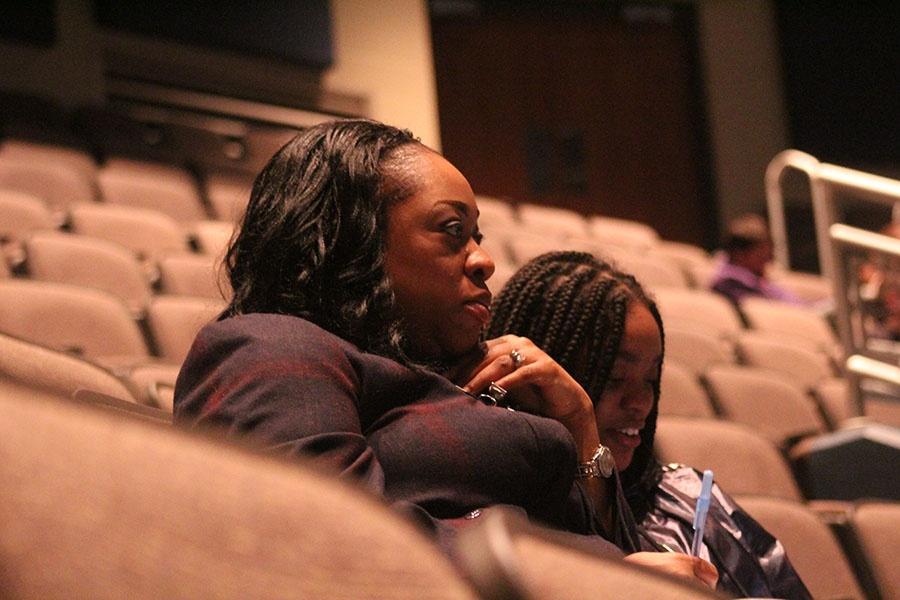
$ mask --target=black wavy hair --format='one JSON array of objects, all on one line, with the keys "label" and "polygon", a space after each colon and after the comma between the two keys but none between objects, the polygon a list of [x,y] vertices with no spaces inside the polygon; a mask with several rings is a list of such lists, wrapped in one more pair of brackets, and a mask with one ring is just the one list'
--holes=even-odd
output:
[{"label": "black wavy hair", "polygon": [[399,323],[393,314],[394,296],[383,267],[388,206],[414,193],[417,182],[406,165],[411,150],[427,150],[410,132],[370,120],[339,120],[316,125],[295,136],[272,157],[254,181],[249,202],[240,226],[228,247],[224,263],[233,291],[232,299],[220,318],[259,312],[300,316],[366,350],[406,362]]},{"label": "black wavy hair", "polygon": [[[664,344],[663,323],[656,305],[633,276],[618,270],[614,266],[587,253],[563,251],[544,254],[529,261],[506,284],[494,300],[491,322],[487,331],[488,338],[511,333],[527,337],[551,356],[582,385],[596,405],[603,393],[621,345],[628,309],[634,301],[645,305],[657,323]],[[621,474],[624,488],[636,517],[640,519],[646,512],[651,494],[662,472],[653,457],[652,448],[658,410],[661,364],[654,387],[654,405],[641,433],[642,443],[636,450],[631,465]]]}]

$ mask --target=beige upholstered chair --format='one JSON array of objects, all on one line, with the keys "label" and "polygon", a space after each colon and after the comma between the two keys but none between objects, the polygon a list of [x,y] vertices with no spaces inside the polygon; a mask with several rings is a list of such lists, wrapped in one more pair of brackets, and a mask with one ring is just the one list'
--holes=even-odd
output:
[{"label": "beige upholstered chair", "polygon": [[734,495],[745,494],[773,496],[798,501],[802,500],[801,493],[785,460],[772,443],[745,426],[735,423],[712,419],[695,419],[660,415],[658,422],[654,445],[656,455],[664,463],[684,463],[700,470],[713,469],[716,478],[727,492]]},{"label": "beige upholstered chair", "polygon": [[656,246],[659,240],[658,232],[649,225],[635,221],[595,215],[589,218],[588,227],[590,236],[599,241],[631,249],[637,253],[642,253]]},{"label": "beige upholstered chair", "polygon": [[477,195],[476,200],[479,210],[479,225],[487,223],[494,227],[506,227],[517,226],[517,221],[516,212],[514,206],[508,202],[502,199],[479,195]]},{"label": "beige upholstered chair", "polygon": [[205,192],[213,213],[217,219],[238,223],[243,214],[250,197],[253,181],[253,176],[237,173],[215,172],[209,174],[205,180]]},{"label": "beige upholstered chair", "polygon": [[474,594],[440,552],[414,526],[362,491],[302,465],[252,453],[225,442],[78,403],[0,396],[0,489],[4,490],[0,511],[0,558],[3,576],[3,595],[12,598],[250,599],[257,598],[377,599],[474,599]]},{"label": "beige upholstered chair", "polygon": [[814,598],[825,598],[862,600],[866,598],[840,545],[828,525],[819,518],[815,512],[798,502],[771,497],[753,496],[743,496],[737,499],[740,506],[783,544],[789,559],[807,586]]},{"label": "beige upholstered chair", "polygon": [[655,600],[662,598],[669,600],[720,598],[717,594],[707,588],[614,558],[600,555],[588,545],[527,523],[521,515],[494,509],[485,512],[477,521],[460,533],[457,548],[458,561],[483,600],[582,599],[602,600],[611,599]]},{"label": "beige upholstered chair", "polygon": [[122,246],[99,238],[50,231],[35,233],[25,243],[28,274],[33,279],[101,289],[114,295],[123,301],[137,317],[145,311],[151,295],[150,284],[140,263],[132,252]]},{"label": "beige upholstered chair", "polygon": [[144,404],[157,407],[171,413],[173,409],[173,394],[175,385],[180,369],[180,364],[160,362],[151,362],[144,364],[139,364],[128,370],[121,375],[131,386],[139,400]]},{"label": "beige upholstered chair", "polygon": [[844,422],[857,416],[857,409],[851,402],[848,381],[841,377],[829,377],[817,383],[813,389],[812,394],[818,404],[820,409],[833,428],[837,428]]},{"label": "beige upholstered chair", "polygon": [[665,322],[665,348],[667,361],[671,360],[699,375],[711,366],[719,364],[735,364],[734,348],[732,343],[708,332],[698,331],[683,324]]},{"label": "beige upholstered chair", "polygon": [[584,216],[572,210],[558,207],[525,203],[518,205],[518,217],[521,224],[524,229],[538,235],[544,235],[562,238],[584,236],[589,234],[588,223]]},{"label": "beige upholstered chair", "polygon": [[689,329],[722,337],[734,337],[744,328],[739,316],[732,304],[721,296],[712,292],[696,289],[680,289],[662,288],[654,291],[664,324],[672,324],[683,329]]},{"label": "beige upholstered chair", "polygon": [[805,436],[824,432],[826,427],[814,401],[788,379],[780,374],[768,370],[739,366],[713,366],[703,376],[714,402],[723,418],[746,425],[779,446],[786,447],[793,441]]},{"label": "beige upholstered chair", "polygon": [[182,296],[155,296],[151,302],[148,312],[148,323],[161,357],[170,363],[179,364],[184,360],[198,332],[203,326],[217,317],[225,307],[225,302],[221,300]]},{"label": "beige upholstered chair", "polygon": [[9,335],[0,333],[0,397],[23,397],[48,396],[62,398],[71,397],[78,389],[90,389],[134,402],[135,398],[130,389],[110,371],[88,360],[67,353],[52,349]]},{"label": "beige upholstered chair", "polygon": [[618,259],[618,265],[620,269],[632,275],[649,291],[654,291],[661,287],[678,288],[689,288],[688,280],[684,272],[674,263],[663,257],[630,253]]},{"label": "beige upholstered chair", "polygon": [[90,202],[96,199],[95,182],[80,169],[68,161],[8,151],[0,151],[0,187],[27,193],[42,199],[52,211],[58,212],[77,202]]},{"label": "beige upholstered chair", "polygon": [[739,335],[736,342],[736,349],[741,362],[749,366],[766,369],[780,373],[805,390],[813,389],[821,382],[835,375],[829,356],[807,345],[790,343],[775,333],[746,330]]},{"label": "beige upholstered chair", "polygon": [[830,356],[834,356],[838,343],[836,335],[822,315],[812,309],[755,297],[751,297],[741,302],[740,309],[748,321],[750,328],[780,334],[786,334],[805,339],[816,344],[819,348]]},{"label": "beige upholstered chair", "polygon": [[706,418],[715,418],[715,412],[707,394],[694,373],[690,370],[681,366],[675,361],[667,360],[662,371],[660,396],[659,413],[663,415]]},{"label": "beige upholstered chair", "polygon": [[51,212],[45,203],[37,196],[24,192],[0,188],[0,242],[21,241],[34,231],[45,229],[54,229],[57,224]]},{"label": "beige upholstered chair", "polygon": [[98,174],[98,181],[103,199],[110,203],[161,212],[182,223],[187,223],[207,218],[206,212],[193,179],[189,173],[175,166],[122,159],[112,159],[102,166]]},{"label": "beige upholstered chair", "polygon": [[507,243],[516,265],[521,266],[536,257],[545,253],[571,249],[576,249],[564,238],[551,234],[543,235],[530,230],[520,230],[507,238]]},{"label": "beige upholstered chair", "polygon": [[900,502],[867,502],[859,505],[853,513],[851,523],[854,536],[863,559],[882,599],[893,599],[900,598],[900,570],[897,566],[898,556],[900,556]]},{"label": "beige upholstered chair", "polygon": [[73,169],[81,173],[87,181],[95,181],[98,167],[93,157],[85,151],[75,148],[51,144],[38,143],[20,139],[8,139],[0,147],[0,160],[7,159],[16,159],[26,162],[35,162],[53,165],[62,165],[66,168]]},{"label": "beige upholstered chair", "polygon": [[777,284],[786,288],[804,301],[812,303],[828,300],[833,297],[833,283],[825,277],[813,274],[793,271],[783,270],[772,265],[767,271],[767,277]]},{"label": "beige upholstered chair", "polygon": [[234,231],[234,224],[230,222],[225,221],[204,220],[196,222],[191,228],[191,235],[202,253],[221,259],[223,257]]},{"label": "beige upholstered chair", "polygon": [[0,331],[50,347],[82,354],[105,364],[117,364],[121,361],[132,362],[146,361],[149,355],[145,341],[137,324],[126,306],[119,299],[104,291],[56,283],[9,279],[0,281]]},{"label": "beige upholstered chair", "polygon": [[111,241],[130,249],[143,259],[154,259],[169,253],[186,252],[190,249],[184,232],[177,222],[167,215],[155,211],[122,206],[107,205],[95,203],[73,206],[70,212],[72,227],[74,232]]},{"label": "beige upholstered chair", "polygon": [[685,270],[689,272],[692,265],[703,264],[710,264],[713,260],[707,251],[701,247],[688,243],[665,240],[659,240],[650,252],[650,254],[664,256],[677,263]]},{"label": "beige upholstered chair", "polygon": [[223,293],[230,297],[231,293],[230,287],[219,260],[212,256],[199,254],[181,253],[163,257],[158,264],[161,291],[165,294],[192,296],[219,299],[223,299]]}]

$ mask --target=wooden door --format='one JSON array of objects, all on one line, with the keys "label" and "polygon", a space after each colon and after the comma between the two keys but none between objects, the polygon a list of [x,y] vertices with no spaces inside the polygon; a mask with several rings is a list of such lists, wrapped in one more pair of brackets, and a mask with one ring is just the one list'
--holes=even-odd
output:
[{"label": "wooden door", "polygon": [[432,3],[432,29],[443,151],[467,176],[477,193],[509,197],[517,201],[569,207],[587,214],[600,214],[643,221],[655,227],[664,238],[711,246],[716,242],[716,220],[708,162],[694,35],[693,7],[688,6],[631,8],[594,3],[526,3],[491,8],[475,3],[463,3],[469,11],[443,10],[441,2]]}]

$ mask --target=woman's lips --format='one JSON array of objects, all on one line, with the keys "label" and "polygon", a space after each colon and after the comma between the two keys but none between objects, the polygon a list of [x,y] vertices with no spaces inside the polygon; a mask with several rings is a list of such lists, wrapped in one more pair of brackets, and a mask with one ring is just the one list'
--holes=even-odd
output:
[{"label": "woman's lips", "polygon": [[483,326],[487,325],[490,319],[490,311],[487,306],[479,302],[467,302],[465,305],[465,310]]}]

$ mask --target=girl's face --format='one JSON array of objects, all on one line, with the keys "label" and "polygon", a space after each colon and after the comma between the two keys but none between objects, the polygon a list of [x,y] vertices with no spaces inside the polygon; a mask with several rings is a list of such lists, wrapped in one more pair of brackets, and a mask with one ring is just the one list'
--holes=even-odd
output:
[{"label": "girl's face", "polygon": [[464,354],[477,345],[482,331],[489,319],[491,298],[486,282],[495,269],[492,259],[479,245],[481,238],[477,225],[478,211],[473,192],[465,177],[443,157],[426,149],[414,151],[409,164],[410,171],[416,173],[417,192],[389,208],[385,256],[385,269],[391,281],[399,312],[416,357],[430,359],[449,359]]},{"label": "girl's face", "polygon": [[619,472],[623,471],[630,465],[635,450],[641,443],[640,432],[654,404],[654,388],[658,383],[659,370],[662,359],[662,343],[658,325],[647,307],[640,302],[632,302],[627,312],[625,326],[619,352],[604,390],[595,407],[595,414],[601,442],[611,450]]}]

